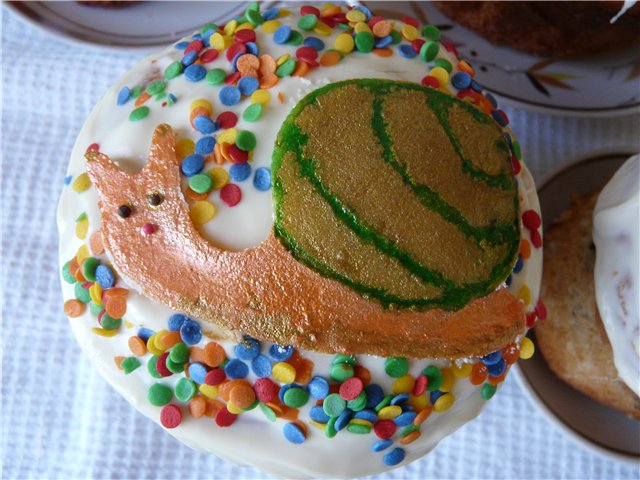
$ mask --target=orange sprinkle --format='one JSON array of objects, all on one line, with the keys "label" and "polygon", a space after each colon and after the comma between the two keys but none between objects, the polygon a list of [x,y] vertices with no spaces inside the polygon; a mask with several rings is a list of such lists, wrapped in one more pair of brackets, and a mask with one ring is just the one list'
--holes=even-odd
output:
[{"label": "orange sprinkle", "polygon": [[205,346],[203,351],[204,355],[203,357],[204,363],[211,367],[217,367],[223,363],[226,359],[226,353],[222,346],[217,343],[212,341]]},{"label": "orange sprinkle", "polygon": [[372,32],[377,38],[385,37],[391,34],[392,28],[391,23],[387,21],[383,20],[378,22],[372,27]]},{"label": "orange sprinkle", "polygon": [[393,51],[391,49],[387,48],[377,48],[372,50],[372,54],[373,53],[381,57],[389,57],[393,55]]},{"label": "orange sprinkle", "polygon": [[278,92],[278,99],[281,104],[284,104],[285,100],[285,97],[283,93],[282,92]]},{"label": "orange sprinkle", "polygon": [[218,393],[219,397],[225,401],[229,401],[230,395],[232,389],[239,385],[245,385],[251,388],[249,384],[246,380],[242,379],[235,379],[231,380],[221,383],[218,387]]},{"label": "orange sprinkle", "polygon": [[283,411],[282,407],[278,404],[271,402],[267,402],[266,404],[269,408],[273,410],[277,418],[278,417],[282,417],[283,413]]},{"label": "orange sprinkle", "polygon": [[190,400],[188,408],[190,413],[193,418],[199,418],[205,415],[207,407],[207,403],[204,397],[197,395],[199,396],[195,396]]},{"label": "orange sprinkle", "polygon": [[167,349],[171,348],[178,343],[180,343],[182,340],[179,332],[175,331],[168,331],[161,336],[159,340],[162,345]]},{"label": "orange sprinkle", "polygon": [[[198,347],[193,346],[189,348],[189,355],[192,362],[203,363],[207,363],[206,358],[205,350],[199,347]],[[187,371],[185,368],[185,372]]]},{"label": "orange sprinkle", "polygon": [[289,359],[286,360],[286,363],[288,363],[292,366],[297,370],[298,368],[302,368],[302,362],[303,358],[300,355],[297,349],[294,349],[292,354]]},{"label": "orange sprinkle", "polygon": [[245,72],[250,72],[252,71],[256,74],[251,76],[257,76],[257,71],[260,67],[260,61],[258,57],[252,54],[245,54],[238,57],[236,62],[237,70],[242,74],[240,75],[245,76]]},{"label": "orange sprinkle", "polygon": [[220,151],[221,155],[224,160],[224,161],[231,162],[231,156],[229,155],[229,151],[228,151],[231,145],[232,144],[230,144],[226,142],[222,142],[216,145],[220,145]]},{"label": "orange sprinkle", "polygon": [[136,356],[140,357],[147,353],[147,348],[145,343],[140,337],[136,336],[131,336],[128,341],[129,350]]},{"label": "orange sprinkle", "polygon": [[464,60],[460,60],[458,64],[458,68],[462,71],[468,73],[472,78],[475,74],[475,73],[472,67]]},{"label": "orange sprinkle", "polygon": [[73,277],[75,277],[77,281],[82,282],[86,282],[86,280],[82,272],[80,265],[77,260],[77,257],[75,257],[70,261],[69,266],[69,271]]},{"label": "orange sprinkle", "polygon": [[327,67],[335,65],[341,60],[341,57],[339,53],[335,51],[326,51],[322,56],[320,60],[320,64],[323,66]]},{"label": "orange sprinkle", "polygon": [[309,434],[308,433],[307,425],[303,422],[299,420],[294,420],[292,423],[296,424],[304,433],[305,437]]},{"label": "orange sprinkle", "polygon": [[216,164],[220,165],[224,163],[224,159],[221,152],[221,147],[219,143],[216,143],[214,147],[214,156]]},{"label": "orange sprinkle", "polygon": [[117,356],[113,358],[116,365],[119,370],[123,370],[122,363],[126,358],[127,357],[121,356]]},{"label": "orange sprinkle", "polygon": [[188,199],[196,201],[202,201],[207,199],[210,193],[206,192],[202,193],[198,193],[194,191],[189,187],[187,187],[187,191],[186,189],[185,195]]},{"label": "orange sprinkle", "polygon": [[520,250],[520,254],[522,258],[526,260],[530,257],[531,253],[531,247],[529,241],[525,239],[521,239]]},{"label": "orange sprinkle", "polygon": [[323,10],[322,11],[320,16],[323,18],[331,17],[335,15],[340,14],[342,11],[340,6],[332,6],[334,7],[329,7]]},{"label": "orange sprinkle", "polygon": [[306,359],[302,359],[300,365],[296,369],[296,374],[295,381],[302,384],[307,384],[311,380],[314,366],[314,363],[310,360]]},{"label": "orange sprinkle", "polygon": [[81,316],[85,309],[85,304],[75,299],[70,299],[64,302],[64,312],[68,317],[75,318]]},{"label": "orange sprinkle", "polygon": [[502,354],[505,361],[508,365],[514,364],[518,360],[519,356],[520,350],[519,346],[515,343],[511,343],[502,349]]},{"label": "orange sprinkle", "polygon": [[508,371],[508,367],[503,374],[499,376],[495,377],[491,376],[488,377],[488,381],[491,385],[496,386],[500,383],[504,382],[505,379]]},{"label": "orange sprinkle", "polygon": [[126,297],[109,297],[106,303],[105,308],[107,314],[114,318],[122,318],[125,314],[127,309],[126,304]]},{"label": "orange sprinkle", "polygon": [[301,60],[298,60],[296,66],[295,70],[292,72],[291,76],[294,77],[303,77],[308,73],[309,69],[309,65],[305,62]]},{"label": "orange sprinkle", "polygon": [[239,384],[232,388],[229,394],[229,402],[239,409],[246,409],[250,407],[254,402],[256,398],[255,393],[252,387],[248,385]]},{"label": "orange sprinkle", "polygon": [[267,76],[271,74],[274,74],[277,68],[277,64],[275,60],[272,56],[266,54],[260,56],[259,61],[259,65],[258,69],[260,77]]},{"label": "orange sprinkle", "polygon": [[265,75],[260,78],[260,88],[268,89],[276,85],[279,81],[279,77],[276,75],[272,73]]},{"label": "orange sprinkle", "polygon": [[210,114],[209,110],[202,106],[199,106],[191,110],[190,115],[190,122],[191,126],[195,129],[194,122],[193,124],[194,120],[197,116],[204,116],[209,118]]},{"label": "orange sprinkle", "polygon": [[369,370],[365,367],[361,365],[356,365],[354,369],[355,373],[355,376],[358,377],[362,381],[364,386],[367,386],[371,381],[371,374]]},{"label": "orange sprinkle", "polygon": [[92,254],[97,255],[102,255],[105,251],[102,238],[101,231],[99,230],[90,235],[89,244]]},{"label": "orange sprinkle", "polygon": [[417,430],[401,438],[399,443],[403,445],[406,445],[411,443],[416,440],[421,436],[421,432]]},{"label": "orange sprinkle", "polygon": [[190,362],[185,362],[184,367],[184,373],[187,378],[190,378],[189,370]]},{"label": "orange sprinkle", "polygon": [[124,297],[128,296],[129,290],[124,288],[118,287],[114,287],[104,291],[104,295],[108,298],[117,297]]},{"label": "orange sprinkle", "polygon": [[138,107],[142,105],[148,100],[152,97],[146,92],[143,92],[143,93],[139,95],[135,102],[135,106]]},{"label": "orange sprinkle", "polygon": [[299,411],[297,408],[293,408],[285,406],[283,406],[282,418],[293,421],[298,419]]},{"label": "orange sprinkle", "polygon": [[224,408],[226,408],[225,404],[215,399],[205,399],[206,404],[206,408],[205,415],[212,418],[216,416],[218,412]]},{"label": "orange sprinkle", "polygon": [[433,409],[430,405],[421,410],[418,414],[414,419],[413,423],[417,426],[422,424],[430,415]]},{"label": "orange sprinkle", "polygon": [[481,362],[477,362],[473,367],[470,377],[470,382],[474,385],[478,385],[484,382],[488,374],[488,370],[486,366]]}]

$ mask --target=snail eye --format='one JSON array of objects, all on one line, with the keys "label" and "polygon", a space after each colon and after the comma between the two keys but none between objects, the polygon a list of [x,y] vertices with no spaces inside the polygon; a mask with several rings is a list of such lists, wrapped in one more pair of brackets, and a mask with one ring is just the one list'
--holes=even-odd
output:
[{"label": "snail eye", "polygon": [[162,194],[158,193],[152,193],[154,194],[149,194],[147,197],[148,203],[152,206],[156,206],[160,205],[163,201],[164,200],[164,196]]},{"label": "snail eye", "polygon": [[118,215],[122,218],[126,218],[130,216],[132,212],[131,206],[127,205],[120,205],[117,210]]}]

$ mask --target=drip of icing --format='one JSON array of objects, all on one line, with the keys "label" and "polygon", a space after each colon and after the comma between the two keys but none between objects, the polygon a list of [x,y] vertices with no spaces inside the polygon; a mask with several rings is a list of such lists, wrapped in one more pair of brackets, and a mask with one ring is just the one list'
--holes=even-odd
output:
[{"label": "drip of icing", "polygon": [[624,0],[622,8],[620,10],[610,21],[611,24],[615,23],[615,22],[631,8],[637,3],[637,0]]},{"label": "drip of icing", "polygon": [[634,155],[622,166],[601,192],[594,211],[593,239],[596,246],[595,282],[597,305],[614,352],[614,361],[620,378],[640,397],[640,230],[640,155]]}]

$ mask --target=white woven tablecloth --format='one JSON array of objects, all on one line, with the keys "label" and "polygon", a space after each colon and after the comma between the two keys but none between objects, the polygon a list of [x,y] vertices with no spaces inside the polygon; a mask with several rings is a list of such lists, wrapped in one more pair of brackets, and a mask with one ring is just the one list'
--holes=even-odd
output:
[{"label": "white woven tablecloth", "polygon": [[[57,260],[58,237],[54,215],[73,141],[93,105],[114,81],[141,58],[140,54],[116,53],[67,43],[25,24],[3,6],[2,11],[2,391],[2,478],[270,478],[255,469],[232,466],[212,456],[193,452],[129,406],[91,367],[73,338],[63,311]],[[442,442],[430,455],[407,467],[396,470],[378,478],[522,478],[631,479],[640,477],[638,468],[592,454],[572,442],[539,414],[512,377],[479,418]],[[525,158],[537,179],[568,158],[606,147],[634,147],[640,151],[640,116],[596,120],[553,117],[506,108],[514,130],[524,146]]]}]

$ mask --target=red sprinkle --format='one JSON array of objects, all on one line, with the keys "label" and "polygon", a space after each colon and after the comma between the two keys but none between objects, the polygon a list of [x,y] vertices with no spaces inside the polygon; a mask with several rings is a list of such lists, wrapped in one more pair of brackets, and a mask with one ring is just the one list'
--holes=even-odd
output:
[{"label": "red sprinkle", "polygon": [[220,128],[223,129],[233,128],[237,124],[238,118],[236,114],[230,111],[226,111],[219,114],[216,119],[216,122],[218,122]]},{"label": "red sprinkle", "polygon": [[419,396],[423,394],[426,390],[428,386],[428,379],[429,378],[424,375],[419,375],[416,379],[414,386],[413,392],[412,392],[414,396]]},{"label": "red sprinkle", "polygon": [[153,234],[156,230],[156,229],[155,225],[148,223],[147,223],[142,226],[142,230],[143,234],[148,235]]},{"label": "red sprinkle", "polygon": [[315,7],[309,5],[305,5],[300,8],[300,15],[302,16],[310,14],[312,14],[318,17],[320,17],[321,13],[319,9]]},{"label": "red sprinkle", "polygon": [[521,170],[521,166],[519,160],[514,156],[511,157],[511,158],[513,169],[513,173],[514,175],[518,175],[519,174]]},{"label": "red sprinkle", "polygon": [[254,42],[256,39],[256,34],[254,30],[252,29],[242,29],[237,31],[236,30],[235,37],[236,41],[243,42],[241,43]]},{"label": "red sprinkle", "polygon": [[416,28],[419,28],[419,21],[413,17],[405,16],[401,18],[401,21],[406,24],[410,25]]},{"label": "red sprinkle", "polygon": [[535,310],[535,311],[538,316],[540,320],[545,320],[547,317],[547,310],[545,305],[541,299],[539,299],[536,305]]},{"label": "red sprinkle", "polygon": [[265,403],[270,402],[275,399],[278,393],[278,386],[268,378],[260,378],[254,383],[253,388],[259,401]]},{"label": "red sprinkle", "polygon": [[202,41],[198,40],[193,40],[187,47],[184,51],[184,55],[192,51],[200,52],[203,49],[204,45]]},{"label": "red sprinkle", "polygon": [[340,386],[339,393],[340,397],[347,401],[355,399],[362,392],[363,388],[363,383],[361,379],[357,377],[351,377],[343,382]]},{"label": "red sprinkle", "polygon": [[369,28],[373,28],[373,26],[383,20],[386,20],[382,17],[378,16],[373,16],[369,19],[368,24]]},{"label": "red sprinkle", "polygon": [[221,189],[220,194],[221,200],[225,203],[230,207],[232,207],[236,205],[240,202],[242,194],[240,189],[237,185],[229,183]]},{"label": "red sprinkle", "polygon": [[181,422],[183,417],[181,411],[179,407],[173,404],[168,404],[163,407],[160,413],[160,419],[161,423],[165,428],[169,429],[177,427]]},{"label": "red sprinkle", "polygon": [[227,76],[224,83],[227,85],[231,85],[236,83],[241,77],[241,73],[239,72],[235,72]]},{"label": "red sprinkle", "polygon": [[411,42],[412,48],[418,53],[419,53],[422,47],[422,46],[426,41],[423,39],[418,38]]},{"label": "red sprinkle", "polygon": [[92,143],[92,144],[88,146],[85,153],[87,152],[94,151],[99,151],[99,144],[97,143]]},{"label": "red sprinkle", "polygon": [[535,248],[539,248],[542,247],[542,239],[541,235],[538,230],[533,230],[530,232],[531,240],[531,241]]},{"label": "red sprinkle", "polygon": [[226,380],[226,375],[223,369],[219,368],[215,368],[209,371],[208,371],[204,378],[206,384],[214,386],[219,384]]},{"label": "red sprinkle", "polygon": [[526,314],[526,322],[527,328],[533,328],[536,322],[536,320],[537,314],[535,310]]},{"label": "red sprinkle", "polygon": [[426,76],[421,79],[421,84],[424,86],[439,89],[440,87],[439,81],[434,77],[429,75]]},{"label": "red sprinkle", "polygon": [[228,411],[226,407],[221,409],[217,413],[215,417],[215,421],[218,426],[223,427],[227,427],[231,425],[236,421],[237,415],[232,413]]},{"label": "red sprinkle", "polygon": [[531,230],[537,230],[541,225],[541,220],[540,216],[536,211],[532,210],[528,210],[523,213],[522,217],[524,226]]},{"label": "red sprinkle", "polygon": [[166,352],[159,356],[156,362],[156,371],[161,375],[164,377],[168,377],[172,375],[173,373],[167,368],[166,364],[166,360],[169,356],[169,352]]},{"label": "red sprinkle", "polygon": [[247,49],[245,44],[240,42],[236,42],[229,47],[226,53],[226,56],[227,60],[232,61],[237,54],[242,54],[246,53]]},{"label": "red sprinkle", "polygon": [[244,151],[240,149],[234,144],[228,148],[228,153],[230,158],[233,163],[244,163],[248,161],[248,152]]},{"label": "red sprinkle", "polygon": [[217,50],[214,48],[205,51],[200,55],[200,59],[202,63],[208,63],[213,61],[217,58],[219,54]]},{"label": "red sprinkle", "polygon": [[383,419],[378,421],[373,425],[374,432],[379,438],[383,439],[387,439],[392,437],[397,430],[397,426],[392,420],[388,419]]},{"label": "red sprinkle", "polygon": [[318,56],[318,51],[311,47],[305,46],[297,49],[296,54],[298,58],[306,62],[315,60]]}]

